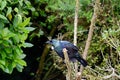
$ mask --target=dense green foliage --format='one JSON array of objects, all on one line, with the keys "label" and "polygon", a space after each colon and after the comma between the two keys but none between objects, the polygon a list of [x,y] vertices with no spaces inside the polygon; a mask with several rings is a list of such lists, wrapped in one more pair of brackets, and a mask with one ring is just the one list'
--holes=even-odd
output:
[{"label": "dense green foliage", "polygon": [[[13,69],[16,68],[17,68],[18,71],[22,72],[23,66],[27,66],[25,61],[23,59],[25,56],[25,54],[23,54],[23,49],[22,51],[21,47],[32,47],[33,45],[29,43],[26,43],[25,40],[27,39],[28,35],[29,32],[35,29],[31,27],[24,27],[27,26],[30,22],[30,18],[27,18],[25,13],[28,13],[24,11],[24,9],[25,7],[27,8],[29,8],[29,3],[27,0],[24,4],[23,1],[23,0],[14,1],[8,0],[10,1],[4,0],[0,0],[0,6],[1,4],[0,9],[0,67],[4,72],[8,73],[12,73]],[[21,7],[24,7],[24,8],[23,8]]]}]

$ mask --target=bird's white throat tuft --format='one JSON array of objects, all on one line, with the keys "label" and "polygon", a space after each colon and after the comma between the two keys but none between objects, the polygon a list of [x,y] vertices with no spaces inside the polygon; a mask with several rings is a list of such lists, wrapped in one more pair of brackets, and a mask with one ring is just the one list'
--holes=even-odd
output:
[{"label": "bird's white throat tuft", "polygon": [[55,47],[51,46],[51,49],[54,50],[54,48]]}]

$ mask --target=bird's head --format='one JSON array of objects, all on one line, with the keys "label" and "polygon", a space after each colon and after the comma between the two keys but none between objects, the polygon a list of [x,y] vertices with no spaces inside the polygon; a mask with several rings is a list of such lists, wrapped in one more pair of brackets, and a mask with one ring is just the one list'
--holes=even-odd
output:
[{"label": "bird's head", "polygon": [[59,40],[53,39],[46,42],[46,43],[51,45],[55,47],[59,46]]}]

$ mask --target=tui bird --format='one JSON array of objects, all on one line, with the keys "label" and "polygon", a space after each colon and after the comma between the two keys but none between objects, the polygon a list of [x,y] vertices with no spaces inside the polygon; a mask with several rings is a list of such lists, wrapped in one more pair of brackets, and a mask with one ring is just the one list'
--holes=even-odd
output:
[{"label": "tui bird", "polygon": [[53,48],[59,56],[63,59],[64,59],[63,49],[66,48],[67,50],[68,56],[70,61],[75,62],[77,60],[85,67],[88,65],[86,61],[87,60],[84,60],[80,54],[79,55],[78,48],[76,46],[71,43],[67,41],[64,41],[53,39],[48,41],[45,43],[52,45]]}]

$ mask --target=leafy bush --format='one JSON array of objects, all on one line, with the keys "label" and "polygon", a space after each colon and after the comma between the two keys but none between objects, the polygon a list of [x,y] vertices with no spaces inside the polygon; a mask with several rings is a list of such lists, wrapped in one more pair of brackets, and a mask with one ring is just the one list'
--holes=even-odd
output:
[{"label": "leafy bush", "polygon": [[26,17],[27,13],[27,9],[28,9],[32,8],[29,6],[31,5],[29,1],[17,0],[14,1],[10,0],[0,0],[0,67],[4,72],[8,73],[12,73],[13,69],[16,68],[17,68],[18,71],[22,72],[22,69],[27,65],[25,61],[22,59],[27,55],[23,54],[23,50],[20,48],[25,47],[32,47],[33,45],[29,43],[26,43],[25,40],[27,39],[28,35],[29,32],[35,29],[31,27],[24,27],[27,26],[29,24],[30,20],[31,19]]}]

